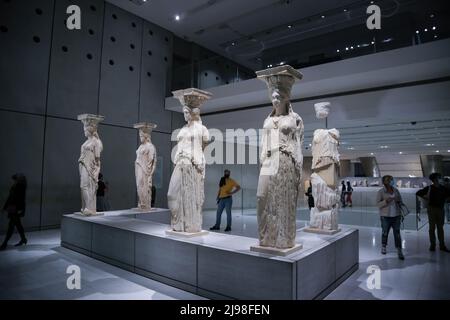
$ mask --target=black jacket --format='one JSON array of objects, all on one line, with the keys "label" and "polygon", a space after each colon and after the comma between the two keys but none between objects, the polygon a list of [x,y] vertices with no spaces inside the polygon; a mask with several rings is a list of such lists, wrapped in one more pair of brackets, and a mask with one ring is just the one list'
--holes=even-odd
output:
[{"label": "black jacket", "polygon": [[426,196],[428,193],[429,188],[431,188],[428,204],[429,206],[443,209],[444,207],[445,202],[448,197],[450,197],[450,189],[447,188],[441,185],[437,186],[437,187],[433,185],[424,188],[420,190],[416,193],[417,196],[422,197]]},{"label": "black jacket", "polygon": [[25,208],[26,188],[25,186],[18,184],[16,184],[12,186],[10,190],[9,195],[2,209],[8,211],[8,217],[15,213],[15,214],[20,213],[20,216],[24,216],[25,212]]}]

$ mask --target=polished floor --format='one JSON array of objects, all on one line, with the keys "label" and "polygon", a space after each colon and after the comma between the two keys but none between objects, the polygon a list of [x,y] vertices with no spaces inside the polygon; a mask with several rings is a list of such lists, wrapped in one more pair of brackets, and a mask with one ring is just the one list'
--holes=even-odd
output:
[{"label": "polished floor", "polygon": [[[0,254],[0,299],[204,299],[195,295],[134,274],[60,247],[59,242],[59,229],[28,233],[29,241],[27,246],[17,248],[12,246]],[[402,262],[397,258],[391,237],[389,243],[388,254],[384,256],[380,254],[380,231],[378,227],[357,227],[360,231],[360,268],[325,299],[450,299],[450,253],[428,251],[428,234],[425,227],[418,231],[402,230],[403,244],[406,259]],[[233,214],[233,234],[253,237],[257,236],[256,216],[250,212],[243,215],[240,211]],[[66,281],[70,275],[65,272],[70,265],[78,265],[81,270],[81,290],[68,290]],[[380,289],[368,289],[366,282],[369,276],[367,268],[374,265],[381,269]],[[214,225],[215,211],[206,211],[204,217],[204,228]],[[447,243],[450,247],[450,224],[445,227]],[[298,220],[298,228],[305,226],[305,221]],[[16,234],[11,241],[11,245],[18,241]],[[221,219],[225,223],[225,213]]]}]

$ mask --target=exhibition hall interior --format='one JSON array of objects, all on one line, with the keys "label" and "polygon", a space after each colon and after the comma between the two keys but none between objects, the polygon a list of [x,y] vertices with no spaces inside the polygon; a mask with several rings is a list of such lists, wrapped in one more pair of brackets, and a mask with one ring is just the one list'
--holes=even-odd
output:
[{"label": "exhibition hall interior", "polygon": [[446,0],[64,0],[0,0],[0,271],[0,300],[450,300],[450,47],[450,11]]}]

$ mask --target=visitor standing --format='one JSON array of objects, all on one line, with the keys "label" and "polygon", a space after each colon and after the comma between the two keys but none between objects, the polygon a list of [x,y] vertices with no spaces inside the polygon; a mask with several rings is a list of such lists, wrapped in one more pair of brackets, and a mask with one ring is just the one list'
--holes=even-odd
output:
[{"label": "visitor standing", "polygon": [[387,175],[382,177],[383,188],[380,189],[377,194],[377,204],[379,208],[379,212],[381,221],[382,233],[382,244],[381,253],[386,255],[387,249],[388,235],[391,228],[393,229],[394,238],[395,242],[395,246],[397,249],[399,259],[404,260],[404,256],[402,250],[402,244],[400,231],[401,221],[401,211],[402,199],[399,191],[394,185],[394,181],[393,176]]},{"label": "visitor standing", "polygon": [[349,205],[347,206],[352,207],[352,195],[353,189],[350,183],[350,181],[347,181],[346,196],[346,205]]},{"label": "visitor standing", "polygon": [[433,184],[420,190],[415,194],[420,198],[425,199],[426,202],[429,225],[429,234],[430,244],[429,251],[435,251],[436,243],[436,237],[435,232],[437,229],[437,234],[441,251],[450,252],[447,248],[444,241],[444,208],[446,200],[450,195],[450,189],[448,189],[442,185],[441,174],[437,173],[432,173],[429,178]]},{"label": "visitor standing", "polygon": [[217,197],[217,201],[218,207],[216,215],[216,222],[214,226],[209,229],[212,230],[220,230],[221,218],[224,209],[226,209],[227,217],[227,225],[225,230],[226,232],[231,231],[232,217],[231,213],[232,205],[232,195],[238,192],[241,188],[239,184],[230,177],[231,173],[229,170],[224,170],[224,176],[220,180],[219,185],[219,189]]},{"label": "visitor standing", "polygon": [[24,229],[21,222],[21,218],[25,216],[26,198],[26,194],[27,182],[26,177],[22,174],[16,174],[12,176],[13,183],[10,189],[9,195],[2,209],[8,214],[9,223],[7,231],[6,236],[3,243],[0,247],[0,250],[6,250],[8,242],[13,234],[15,227],[20,235],[21,241],[14,246],[20,246],[28,243],[25,234]]}]

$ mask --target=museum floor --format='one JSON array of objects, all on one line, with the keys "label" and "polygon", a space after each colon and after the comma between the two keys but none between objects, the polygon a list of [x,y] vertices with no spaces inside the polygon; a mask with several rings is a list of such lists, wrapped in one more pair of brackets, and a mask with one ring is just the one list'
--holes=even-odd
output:
[{"label": "museum floor", "polygon": [[[157,282],[68,250],[59,246],[60,234],[59,229],[28,233],[29,241],[27,246],[19,248],[11,247],[6,251],[0,253],[0,299],[204,299],[195,295]],[[393,244],[392,234],[389,243],[388,253],[385,257],[379,253],[380,229],[376,227],[358,227],[360,231],[360,268],[328,296],[327,299],[450,299],[450,254],[442,252],[428,252],[427,226],[419,231],[402,231],[403,243],[406,261],[397,260]],[[243,215],[239,212],[234,214],[232,234],[256,237],[256,216],[251,214]],[[81,269],[81,290],[68,290],[66,286],[67,275],[66,270],[69,265],[78,265]],[[378,265],[381,270],[381,290],[370,290],[366,288],[367,267],[371,265]],[[208,210],[205,214],[204,224],[205,228],[212,226],[216,214]],[[450,224],[445,225],[447,245],[450,246]],[[298,221],[298,228],[303,227],[305,221]],[[18,239],[16,234],[10,244],[14,244]]]}]

